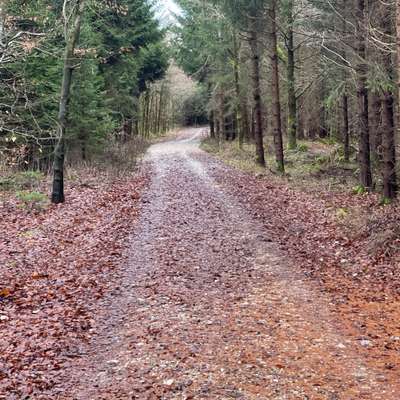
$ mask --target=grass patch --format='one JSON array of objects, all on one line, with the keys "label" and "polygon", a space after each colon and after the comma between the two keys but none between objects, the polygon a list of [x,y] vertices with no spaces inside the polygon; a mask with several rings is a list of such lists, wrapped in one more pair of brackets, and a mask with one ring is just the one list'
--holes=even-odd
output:
[{"label": "grass patch", "polygon": [[251,143],[245,143],[240,149],[237,142],[228,142],[218,143],[216,139],[205,138],[200,146],[203,150],[216,156],[229,165],[256,174],[268,175],[270,179],[276,177],[303,189],[320,191],[324,190],[335,191],[348,191],[357,184],[357,167],[355,162],[348,163],[344,162],[341,146],[337,142],[321,141],[299,141],[296,149],[285,149],[285,166],[286,174],[282,177],[277,173],[273,147],[273,143],[267,140],[265,144],[267,168],[262,168],[255,163],[255,145]]},{"label": "grass patch", "polygon": [[16,193],[16,197],[19,201],[22,207],[23,208],[29,211],[43,211],[48,207],[49,203],[48,197],[44,194],[40,192],[32,191],[34,192],[28,191],[20,191]]},{"label": "grass patch", "polygon": [[202,141],[200,148],[205,151],[216,156],[222,160],[227,164],[248,172],[258,174],[265,174],[266,170],[260,166],[256,164],[255,157],[255,148],[253,144],[246,143],[240,148],[237,142],[229,142],[219,143],[216,139],[207,138]]}]

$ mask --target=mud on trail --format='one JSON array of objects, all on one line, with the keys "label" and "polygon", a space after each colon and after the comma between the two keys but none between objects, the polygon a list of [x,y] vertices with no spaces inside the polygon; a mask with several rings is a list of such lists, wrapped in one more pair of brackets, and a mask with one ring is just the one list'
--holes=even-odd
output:
[{"label": "mud on trail", "polygon": [[[154,145],[147,154],[144,167],[153,178],[142,200],[141,216],[132,236],[129,260],[118,292],[104,300],[102,311],[98,316],[99,332],[86,355],[72,363],[64,378],[66,384],[58,392],[57,399],[249,399],[325,399],[390,400],[399,398],[400,384],[385,369],[373,365],[365,354],[365,344],[345,328],[335,312],[331,299],[296,266],[294,261],[275,242],[272,233],[234,196],[225,190],[225,182],[214,178],[228,171],[227,167],[198,150],[202,130],[188,130],[175,140]],[[235,171],[230,168],[227,180]]]}]

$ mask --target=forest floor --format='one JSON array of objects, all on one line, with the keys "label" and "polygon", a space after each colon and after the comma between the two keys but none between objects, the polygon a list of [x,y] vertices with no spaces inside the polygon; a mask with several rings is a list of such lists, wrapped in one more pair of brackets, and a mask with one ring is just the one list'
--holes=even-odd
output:
[{"label": "forest floor", "polygon": [[[0,208],[0,399],[74,399],[78,400],[101,399],[245,399],[398,400],[400,393],[400,288],[398,239],[390,229],[382,238],[371,233],[398,226],[393,216],[397,206],[379,207],[377,196],[354,196],[346,193],[304,192],[263,174],[254,174],[230,167],[199,149],[202,129],[193,129],[150,148],[139,172],[129,179],[119,180],[109,187],[72,187],[66,204],[35,213],[26,213],[11,201],[3,201]],[[367,215],[369,221],[360,225],[358,216]]]}]

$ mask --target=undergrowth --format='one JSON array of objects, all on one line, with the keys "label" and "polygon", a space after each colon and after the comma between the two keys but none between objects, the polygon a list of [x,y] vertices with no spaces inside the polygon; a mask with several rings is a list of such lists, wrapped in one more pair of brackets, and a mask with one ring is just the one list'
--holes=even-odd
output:
[{"label": "undergrowth", "polygon": [[20,206],[28,211],[35,211],[39,212],[45,210],[49,204],[49,200],[47,196],[43,193],[35,191],[20,191],[16,193],[16,198],[20,201]]},{"label": "undergrowth", "polygon": [[12,173],[10,172],[1,177],[0,178],[0,190],[7,191],[30,190],[37,189],[40,185],[44,178],[44,174],[39,171],[29,170],[25,171]]},{"label": "undergrowth", "polygon": [[285,150],[285,175],[281,177],[276,170],[272,143],[266,142],[266,156],[267,168],[262,168],[255,163],[255,144],[244,143],[241,150],[237,142],[229,142],[219,143],[215,140],[207,138],[201,144],[202,149],[215,155],[226,163],[237,168],[259,175],[266,175],[270,179],[280,179],[304,190],[319,191],[350,191],[357,183],[358,171],[355,161],[345,163],[342,150],[337,143],[328,143],[320,141],[299,141],[298,146],[295,150]]},{"label": "undergrowth", "polygon": [[[255,152],[254,144],[245,143],[240,150],[237,142],[226,142],[221,144],[207,137],[201,145],[202,149],[216,156],[227,164],[260,177],[278,185],[283,184],[318,197],[323,197],[329,205],[327,211],[346,234],[350,238],[363,238],[370,253],[375,255],[382,254],[389,255],[398,254],[400,250],[400,236],[399,205],[397,201],[392,203],[382,198],[376,193],[370,193],[358,184],[358,176],[359,172],[354,153],[352,162],[344,162],[342,150],[336,142],[320,141],[300,141],[297,150],[285,150],[286,173],[283,177],[274,170],[275,161],[273,155],[273,147],[271,143],[266,143],[266,154],[267,168],[262,168],[256,165],[254,156]],[[377,191],[381,183],[379,172],[374,178]]]}]

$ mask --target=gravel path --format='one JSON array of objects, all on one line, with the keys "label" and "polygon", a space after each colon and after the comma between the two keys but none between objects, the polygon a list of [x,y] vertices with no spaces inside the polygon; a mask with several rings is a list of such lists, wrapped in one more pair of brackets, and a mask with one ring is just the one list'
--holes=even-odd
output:
[{"label": "gravel path", "polygon": [[118,293],[104,304],[104,326],[93,347],[79,365],[79,378],[69,392],[60,394],[60,399],[180,399],[346,399],[385,400],[398,399],[400,391],[383,374],[368,367],[359,348],[368,345],[346,335],[331,312],[329,300],[291,264],[291,260],[279,250],[266,230],[231,196],[211,178],[211,171],[227,168],[209,156],[198,157],[201,130],[188,130],[175,140],[154,145],[149,151],[145,164],[152,177],[152,182],[142,201],[142,216],[132,240],[130,261]]}]

